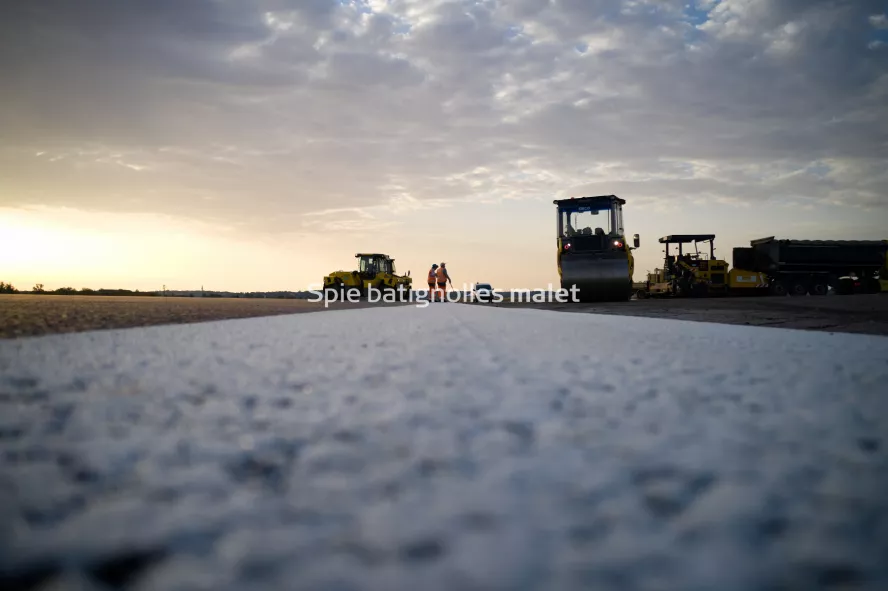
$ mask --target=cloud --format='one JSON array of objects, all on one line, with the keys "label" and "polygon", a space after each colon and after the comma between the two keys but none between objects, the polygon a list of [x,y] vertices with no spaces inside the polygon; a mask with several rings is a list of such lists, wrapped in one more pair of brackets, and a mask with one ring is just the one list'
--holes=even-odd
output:
[{"label": "cloud", "polygon": [[389,209],[396,212],[463,200],[547,199],[577,188],[666,200],[702,198],[740,203],[798,197],[862,207],[886,207],[884,160],[888,153],[888,55],[871,36],[885,25],[881,2],[724,0],[720,2],[573,0],[214,0],[83,0],[76,2],[11,3],[0,20],[0,67],[6,73],[0,92],[0,177],[3,205],[60,205],[110,211],[151,211],[278,231],[321,231],[316,211]]}]

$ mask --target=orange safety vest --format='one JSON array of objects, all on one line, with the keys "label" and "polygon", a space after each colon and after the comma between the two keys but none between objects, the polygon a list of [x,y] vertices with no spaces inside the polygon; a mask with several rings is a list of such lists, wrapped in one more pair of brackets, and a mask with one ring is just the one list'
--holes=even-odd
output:
[{"label": "orange safety vest", "polygon": [[445,273],[444,268],[440,267],[436,270],[437,281],[440,283],[446,282],[446,277]]},{"label": "orange safety vest", "polygon": [[428,275],[428,283],[433,285],[436,281],[436,272],[434,269],[430,269]]}]

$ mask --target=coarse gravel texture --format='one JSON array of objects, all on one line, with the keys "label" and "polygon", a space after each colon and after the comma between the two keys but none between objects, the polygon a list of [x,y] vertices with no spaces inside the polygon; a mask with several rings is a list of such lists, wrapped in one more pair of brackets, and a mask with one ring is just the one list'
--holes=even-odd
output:
[{"label": "coarse gravel texture", "polygon": [[709,590],[774,589],[888,589],[888,396],[888,338],[641,318],[435,303],[427,308],[404,306],[45,336],[0,342],[0,588],[177,590],[318,589],[342,590],[641,589]]},{"label": "coarse gravel texture", "polygon": [[279,315],[373,306],[398,305],[385,302],[316,302],[312,299],[180,297],[61,295],[0,294],[0,339],[29,337],[53,334],[171,324],[183,324],[228,319]]}]

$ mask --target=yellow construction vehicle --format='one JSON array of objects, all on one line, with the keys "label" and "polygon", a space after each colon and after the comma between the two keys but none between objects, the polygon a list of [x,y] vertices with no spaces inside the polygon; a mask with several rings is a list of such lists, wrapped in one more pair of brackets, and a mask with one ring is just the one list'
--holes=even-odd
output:
[{"label": "yellow construction vehicle", "polygon": [[634,258],[631,251],[639,246],[639,236],[634,234],[634,247],[628,246],[623,230],[622,206],[626,201],[614,195],[571,198],[553,201],[557,209],[557,264],[562,290],[573,290],[580,301],[627,301],[633,293]]},{"label": "yellow construction vehicle", "polygon": [[[664,267],[666,279],[675,295],[684,296],[695,296],[726,295],[728,262],[715,258],[714,234],[690,234],[688,235],[671,235],[660,238],[659,242],[665,245],[665,258]],[[709,253],[700,252],[698,244],[709,244]],[[685,252],[684,245],[693,244],[693,252]],[[677,254],[673,255],[670,250],[672,245],[677,245]]]},{"label": "yellow construction vehicle", "polygon": [[[664,244],[665,259],[663,268],[649,274],[646,288],[635,291],[638,298],[663,296],[688,297],[705,297],[746,294],[764,295],[768,293],[768,277],[762,273],[734,268],[729,270],[727,261],[715,257],[714,234],[683,234],[660,237],[659,243]],[[700,252],[699,244],[708,244],[708,252]],[[693,244],[693,251],[684,249],[687,244]],[[677,245],[677,254],[670,249]]]},{"label": "yellow construction vehicle", "polygon": [[642,282],[633,284],[633,288],[637,299],[643,299],[651,297],[670,295],[671,288],[671,284],[666,278],[666,274],[664,270],[656,267],[652,273],[648,272],[646,282]]},{"label": "yellow construction vehicle", "polygon": [[386,299],[391,298],[389,294],[394,293],[398,300],[403,301],[407,299],[412,286],[412,279],[409,271],[403,276],[397,274],[394,263],[394,259],[385,254],[375,253],[359,253],[354,256],[359,259],[358,269],[353,271],[336,271],[324,277],[323,281],[325,295],[332,288],[340,301],[350,296],[357,297],[366,297],[369,293],[370,288],[381,291],[377,296]]}]

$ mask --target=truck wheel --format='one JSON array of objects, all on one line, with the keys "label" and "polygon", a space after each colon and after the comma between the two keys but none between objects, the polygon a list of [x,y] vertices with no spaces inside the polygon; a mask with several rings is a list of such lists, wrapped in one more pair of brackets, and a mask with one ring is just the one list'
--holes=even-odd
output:
[{"label": "truck wheel", "polygon": [[776,281],[770,285],[770,290],[772,295],[779,296],[784,296],[788,293],[785,285],[782,281]]},{"label": "truck wheel", "polygon": [[336,301],[341,303],[345,299],[346,293],[346,289],[342,281],[343,280],[336,278],[333,283],[331,289],[335,291]]},{"label": "truck wheel", "polygon": [[790,290],[790,296],[802,296],[807,295],[808,291],[807,285],[803,281],[797,280],[792,283]]},{"label": "truck wheel", "polygon": [[811,295],[820,296],[827,295],[829,288],[828,283],[824,280],[815,280],[812,286],[810,291]]}]

